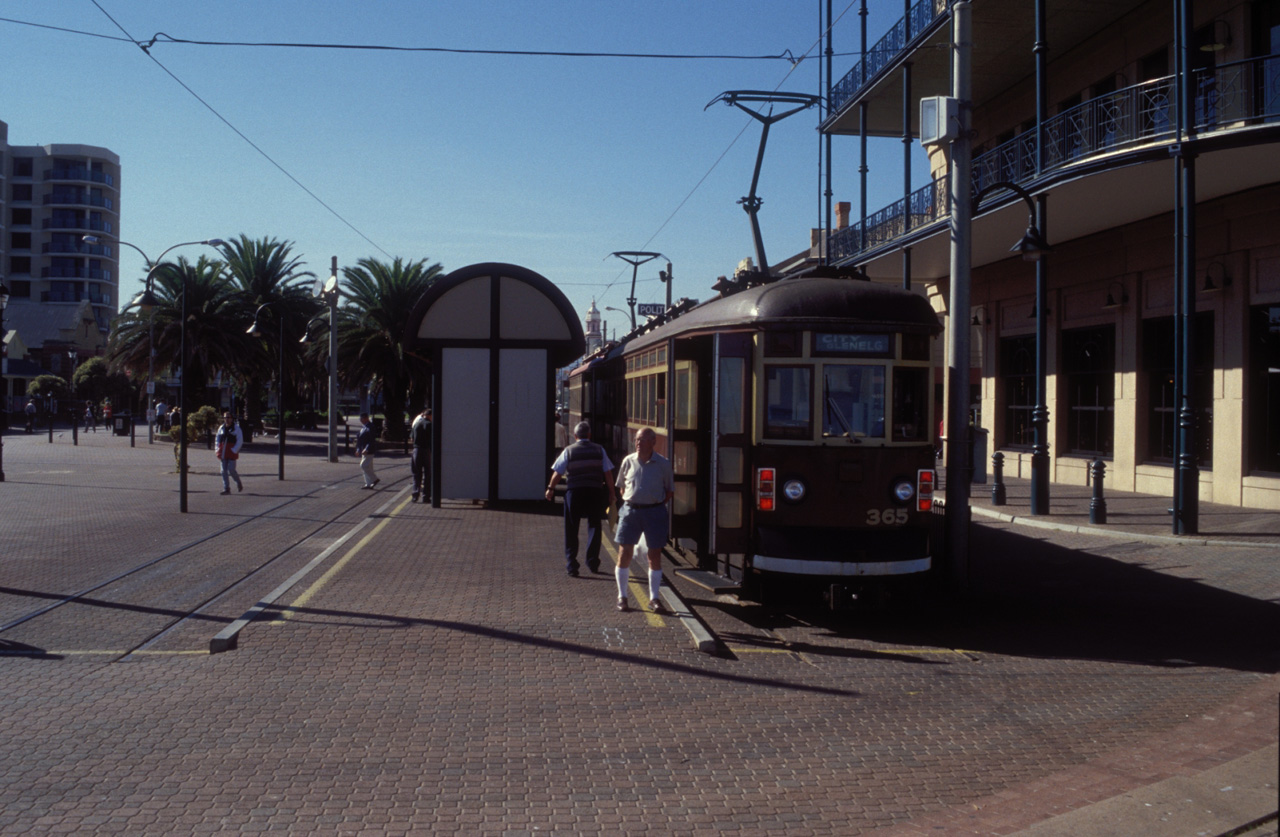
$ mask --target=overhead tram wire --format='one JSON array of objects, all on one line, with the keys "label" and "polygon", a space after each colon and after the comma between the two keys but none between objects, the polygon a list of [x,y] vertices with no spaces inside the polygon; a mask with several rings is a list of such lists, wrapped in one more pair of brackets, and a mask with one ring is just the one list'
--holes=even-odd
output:
[{"label": "overhead tram wire", "polygon": [[91,0],[96,7],[136,45],[162,70],[251,147],[326,210],[370,245],[387,257],[393,258],[389,253],[349,221],[292,174],[241,131],[147,50],[145,46],[136,40],[99,4],[98,0]]}]

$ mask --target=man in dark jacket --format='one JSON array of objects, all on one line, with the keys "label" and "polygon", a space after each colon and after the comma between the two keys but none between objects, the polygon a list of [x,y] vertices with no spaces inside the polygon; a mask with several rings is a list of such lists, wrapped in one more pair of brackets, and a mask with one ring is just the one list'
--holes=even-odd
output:
[{"label": "man in dark jacket", "polygon": [[564,512],[566,571],[572,577],[578,577],[579,523],[585,516],[588,529],[588,542],[585,562],[592,573],[600,572],[600,552],[602,544],[601,519],[604,513],[606,497],[610,505],[615,504],[615,491],[612,478],[613,467],[602,447],[590,441],[591,429],[589,423],[582,421],[575,428],[575,443],[565,447],[553,465],[551,479],[545,495],[548,500],[553,500],[555,489],[562,477],[567,479]]}]

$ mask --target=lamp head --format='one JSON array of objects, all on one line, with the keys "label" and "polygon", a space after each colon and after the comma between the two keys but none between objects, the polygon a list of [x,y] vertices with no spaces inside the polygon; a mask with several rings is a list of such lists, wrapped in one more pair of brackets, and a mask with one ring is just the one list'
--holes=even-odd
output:
[{"label": "lamp head", "polygon": [[158,305],[159,301],[150,288],[145,288],[134,300],[132,304],[138,308],[143,313],[148,313]]},{"label": "lamp head", "polygon": [[1012,247],[1011,252],[1019,252],[1025,261],[1035,262],[1041,260],[1043,256],[1052,250],[1036,226],[1030,224],[1021,240]]},{"label": "lamp head", "polygon": [[221,239],[214,238],[201,242],[203,244],[214,247],[222,247],[226,245],[225,241]]}]

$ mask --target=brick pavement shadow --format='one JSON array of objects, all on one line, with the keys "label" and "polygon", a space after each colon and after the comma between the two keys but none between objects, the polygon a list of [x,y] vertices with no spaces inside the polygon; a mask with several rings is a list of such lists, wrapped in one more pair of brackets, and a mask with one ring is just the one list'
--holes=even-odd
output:
[{"label": "brick pavement shadow", "polygon": [[903,610],[859,615],[843,620],[817,616],[834,635],[867,637],[891,642],[938,643],[954,648],[1026,657],[1078,659],[1162,667],[1210,667],[1271,674],[1280,671],[1280,603],[1252,598],[1167,573],[1177,559],[1166,546],[1127,550],[1126,560],[1062,547],[1011,531],[974,526],[971,544],[971,594],[964,602],[938,588]]},{"label": "brick pavement shadow", "polygon": [[[287,616],[289,622],[359,628],[372,626],[385,629],[426,628],[454,631],[492,640],[640,666],[694,677],[838,697],[859,697],[862,693],[852,690],[765,677],[749,676],[609,649],[591,645],[503,629],[480,623],[375,614],[352,611],[272,606],[264,610],[261,621],[267,621],[275,617]],[[352,623],[352,619],[368,622],[364,625]]]}]

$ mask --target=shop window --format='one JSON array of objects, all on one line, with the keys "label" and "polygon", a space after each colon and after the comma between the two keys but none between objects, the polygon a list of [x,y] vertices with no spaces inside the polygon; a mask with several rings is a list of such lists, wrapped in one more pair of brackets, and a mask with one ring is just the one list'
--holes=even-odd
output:
[{"label": "shop window", "polygon": [[[1178,419],[1178,406],[1175,399],[1175,322],[1173,316],[1144,320],[1142,335],[1143,367],[1147,391],[1147,433],[1145,457],[1148,461],[1173,463],[1177,454],[1175,436]],[[1196,345],[1193,360],[1193,403],[1196,414],[1194,438],[1198,464],[1205,469],[1212,466],[1212,444],[1213,316],[1211,312],[1199,312],[1195,318]]]},{"label": "shop window", "polygon": [[1249,345],[1248,437],[1249,441],[1248,464],[1251,472],[1280,473],[1280,305],[1256,306],[1250,310]]},{"label": "shop window", "polygon": [[1115,327],[1107,326],[1063,332],[1063,372],[1067,409],[1067,429],[1066,452],[1070,454],[1092,456],[1112,456],[1114,448]]},{"label": "shop window", "polygon": [[1035,401],[1036,348],[1034,335],[1001,338],[1000,342],[999,371],[1002,385],[1004,405],[1004,425],[1001,447],[1030,448],[1034,441],[1034,430],[1032,417]]}]

